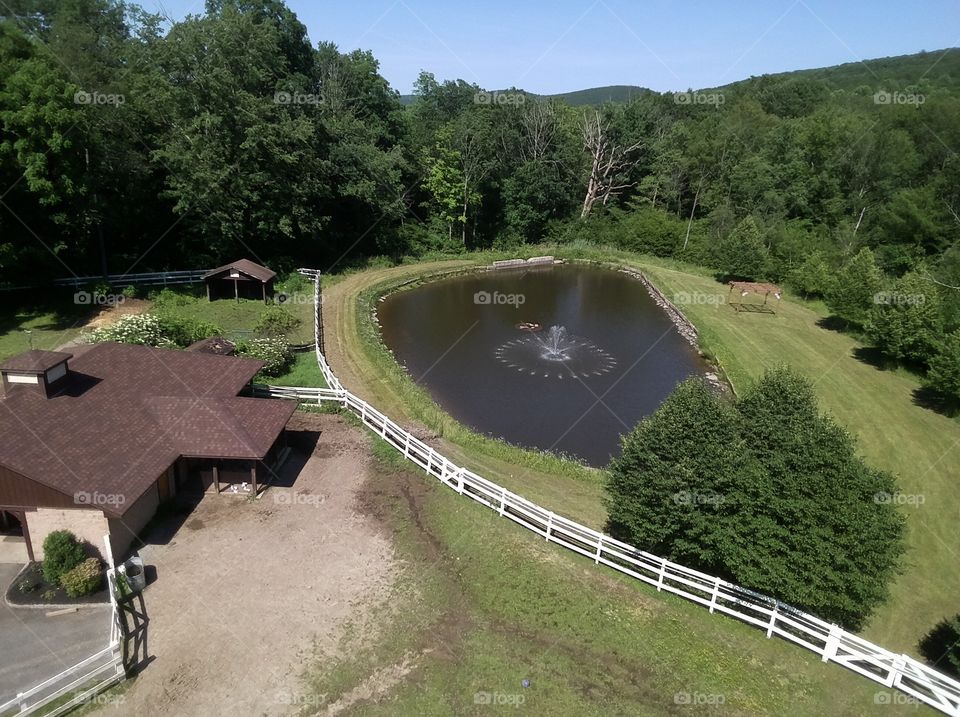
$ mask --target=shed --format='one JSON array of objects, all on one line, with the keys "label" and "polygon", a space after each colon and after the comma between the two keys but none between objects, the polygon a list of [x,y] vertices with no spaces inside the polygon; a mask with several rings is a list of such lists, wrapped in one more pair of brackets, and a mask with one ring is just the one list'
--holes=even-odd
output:
[{"label": "shed", "polygon": [[247,259],[241,259],[208,271],[203,278],[206,285],[208,300],[231,298],[261,299],[265,302],[274,295],[274,280],[277,274],[270,269]]}]

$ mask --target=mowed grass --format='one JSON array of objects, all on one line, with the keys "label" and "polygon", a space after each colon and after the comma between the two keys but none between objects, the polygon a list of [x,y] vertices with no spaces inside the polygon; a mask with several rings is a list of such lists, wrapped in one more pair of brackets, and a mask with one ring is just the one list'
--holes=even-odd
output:
[{"label": "mowed grass", "polygon": [[[218,326],[228,339],[235,340],[254,338],[254,328],[267,306],[262,300],[240,299],[220,299],[209,302],[199,289],[181,289],[176,291],[177,299],[173,301],[165,301],[153,309],[154,313],[202,320]],[[300,319],[300,324],[287,335],[288,342],[292,344],[305,344],[313,342],[314,327],[312,294],[300,301],[290,301],[282,306],[288,311]]]},{"label": "mowed grass", "polygon": [[294,361],[285,373],[276,377],[267,377],[263,380],[270,385],[304,387],[327,388],[326,383],[319,368],[314,351],[311,350],[294,354]]},{"label": "mowed grass", "polygon": [[0,314],[0,362],[32,348],[37,349],[52,350],[72,340],[78,336],[83,325],[91,316],[92,312],[88,306],[65,305],[55,307],[44,306],[31,308],[15,308],[4,314]]},{"label": "mowed grass", "polygon": [[[716,356],[736,388],[744,388],[766,368],[785,362],[811,378],[823,408],[856,435],[862,456],[872,465],[895,473],[906,501],[902,509],[908,520],[908,548],[903,571],[892,587],[891,597],[870,621],[864,636],[889,649],[916,654],[918,641],[939,620],[960,610],[960,577],[955,569],[960,556],[960,532],[957,528],[960,511],[960,423],[914,402],[918,379],[902,371],[884,371],[859,358],[861,346],[852,338],[817,325],[824,316],[787,295],[775,315],[737,312],[727,305],[689,304],[683,309],[701,331],[707,348]],[[668,297],[684,292],[726,297],[727,288],[708,277],[643,261],[641,267]]]},{"label": "mowed grass", "polygon": [[[378,461],[358,501],[392,535],[404,572],[380,610],[354,626],[335,659],[319,655],[304,677],[304,715],[325,711],[345,715],[428,716],[506,714],[553,715],[811,715],[864,715],[877,711],[877,704],[896,700],[889,691],[839,667],[822,663],[815,655],[676,598],[656,592],[550,544],[405,465],[396,452],[377,438]],[[912,705],[883,705],[884,715],[933,713]]]}]

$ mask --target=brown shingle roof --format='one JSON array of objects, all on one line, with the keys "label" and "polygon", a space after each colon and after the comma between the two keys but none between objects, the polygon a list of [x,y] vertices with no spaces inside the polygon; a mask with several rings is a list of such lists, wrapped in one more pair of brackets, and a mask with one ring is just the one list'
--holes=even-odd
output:
[{"label": "brown shingle roof", "polygon": [[20,371],[32,373],[42,373],[63,362],[72,358],[72,354],[62,352],[34,349],[15,356],[0,364],[0,370]]},{"label": "brown shingle roof", "polygon": [[98,344],[71,361],[69,383],[61,393],[49,399],[22,386],[0,400],[0,463],[42,484],[71,496],[80,491],[97,491],[125,498],[114,514],[123,514],[179,456],[262,459],[295,409],[295,402],[236,397],[263,364],[254,360],[111,343]]},{"label": "brown shingle roof", "polygon": [[276,273],[264,266],[258,264],[247,259],[240,259],[207,272],[204,276],[204,280],[215,277],[232,269],[239,271],[239,272],[259,281],[265,283],[276,277]]}]

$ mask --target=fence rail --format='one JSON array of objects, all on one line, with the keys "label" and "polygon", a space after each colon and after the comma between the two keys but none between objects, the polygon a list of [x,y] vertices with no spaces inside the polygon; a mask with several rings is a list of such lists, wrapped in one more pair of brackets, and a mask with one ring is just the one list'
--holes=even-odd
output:
[{"label": "fence rail", "polygon": [[[345,390],[328,365],[317,344],[317,359],[329,389],[258,386],[259,395],[274,395],[312,402],[336,401],[359,416],[364,424],[416,465],[462,495],[481,504],[552,542],[647,584],[708,608],[711,613],[722,613],[764,630],[769,639],[775,635],[819,654],[822,660],[843,666],[887,688],[895,688],[948,715],[960,717],[960,683],[905,654],[895,654],[833,624],[766,596],[638,549],[546,509],[461,466],[455,464],[362,399]],[[315,295],[319,295],[319,272],[300,270],[315,280]]]},{"label": "fence rail", "polygon": [[114,274],[105,276],[95,276],[69,277],[54,280],[53,285],[58,286],[64,286],[79,288],[107,281],[112,286],[125,286],[129,285],[144,286],[160,286],[190,284],[200,281],[208,270],[194,270],[170,271],[129,274]]}]

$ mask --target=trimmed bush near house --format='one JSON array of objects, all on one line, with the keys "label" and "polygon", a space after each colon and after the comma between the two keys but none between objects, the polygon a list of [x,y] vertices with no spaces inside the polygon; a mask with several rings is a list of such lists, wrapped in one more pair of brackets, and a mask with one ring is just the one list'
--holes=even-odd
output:
[{"label": "trimmed bush near house", "polygon": [[79,597],[93,593],[102,584],[103,574],[99,559],[92,557],[87,559],[61,575],[60,582],[69,597]]},{"label": "trimmed bush near house", "polygon": [[42,570],[44,578],[48,583],[57,584],[63,575],[83,562],[86,556],[82,545],[73,533],[67,530],[57,530],[47,535],[43,542],[44,559],[42,565]]},{"label": "trimmed bush near house", "polygon": [[280,339],[272,338],[262,338],[238,343],[236,351],[237,355],[255,359],[265,362],[260,374],[266,376],[276,376],[284,372],[292,362],[294,357],[286,342]]}]

